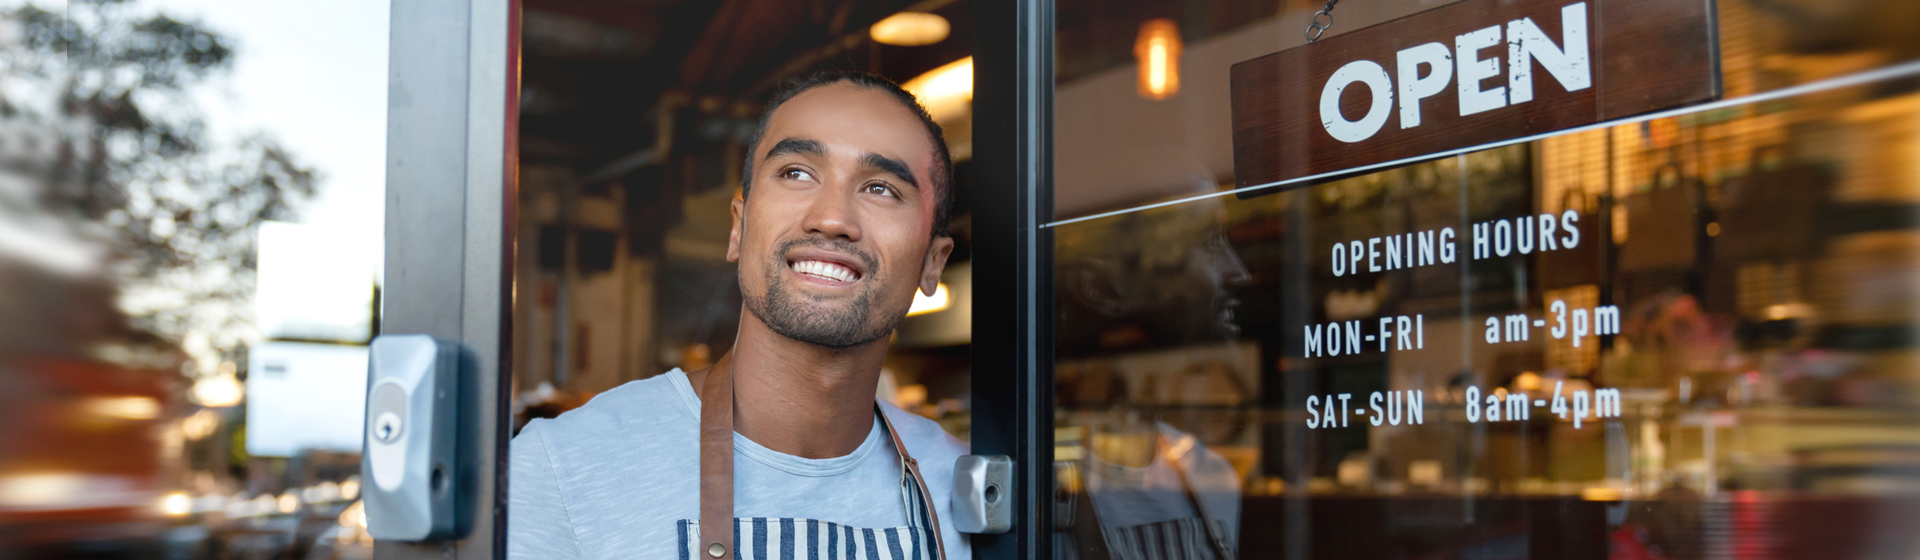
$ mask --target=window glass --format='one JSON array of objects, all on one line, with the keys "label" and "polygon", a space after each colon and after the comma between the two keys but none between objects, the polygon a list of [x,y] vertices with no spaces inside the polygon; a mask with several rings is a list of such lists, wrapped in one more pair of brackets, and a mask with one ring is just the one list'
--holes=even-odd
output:
[{"label": "window glass", "polygon": [[[1319,2],[1060,3],[1057,132],[1055,546],[1061,557],[1511,558],[1908,557],[1920,549],[1908,526],[1920,517],[1920,387],[1912,373],[1920,304],[1920,230],[1911,215],[1920,198],[1920,95],[1911,76],[1920,48],[1906,2],[1717,2],[1724,104],[1705,110],[1495,147],[1288,190],[1226,193],[1235,183],[1227,72],[1232,64],[1296,46]],[[1437,6],[1352,0],[1337,5],[1333,35]],[[1177,61],[1154,68],[1155,48]]]},{"label": "window glass", "polygon": [[379,0],[303,3],[166,0],[86,2],[25,0],[0,3],[0,158],[0,425],[0,558],[128,557],[363,558],[373,553],[359,499],[368,343],[380,327],[386,155],[389,3]]}]

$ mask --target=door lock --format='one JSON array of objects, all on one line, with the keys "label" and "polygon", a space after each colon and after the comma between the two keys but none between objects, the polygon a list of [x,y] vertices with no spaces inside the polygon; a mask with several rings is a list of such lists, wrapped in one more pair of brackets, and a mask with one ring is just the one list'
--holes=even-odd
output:
[{"label": "door lock", "polygon": [[455,491],[458,396],[460,377],[460,350],[457,344],[422,335],[381,335],[369,345],[369,377],[362,479],[371,481],[364,492],[369,535],[380,540],[419,541],[456,537],[456,506],[460,492]]}]

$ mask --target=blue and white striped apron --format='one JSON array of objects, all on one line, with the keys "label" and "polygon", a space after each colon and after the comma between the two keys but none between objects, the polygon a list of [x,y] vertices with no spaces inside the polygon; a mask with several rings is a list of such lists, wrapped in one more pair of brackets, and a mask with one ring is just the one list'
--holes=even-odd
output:
[{"label": "blue and white striped apron", "polygon": [[[902,455],[901,498],[908,514],[907,525],[888,528],[864,528],[813,519],[753,517],[735,518],[732,549],[739,560],[938,560],[944,556],[937,551],[939,544],[932,512],[914,472],[905,466],[910,464],[907,457]],[[701,560],[706,557],[697,550],[701,541],[698,519],[683,519],[678,522],[680,560]],[[892,430],[882,414],[882,429]]]}]

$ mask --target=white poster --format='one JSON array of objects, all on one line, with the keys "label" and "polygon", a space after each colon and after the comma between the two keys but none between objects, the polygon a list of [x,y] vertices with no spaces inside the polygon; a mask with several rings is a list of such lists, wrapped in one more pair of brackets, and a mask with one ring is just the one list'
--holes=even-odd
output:
[{"label": "white poster", "polygon": [[246,450],[252,456],[289,457],[307,450],[360,452],[362,444],[369,350],[364,346],[314,343],[266,342],[251,348],[247,381],[247,419]]}]

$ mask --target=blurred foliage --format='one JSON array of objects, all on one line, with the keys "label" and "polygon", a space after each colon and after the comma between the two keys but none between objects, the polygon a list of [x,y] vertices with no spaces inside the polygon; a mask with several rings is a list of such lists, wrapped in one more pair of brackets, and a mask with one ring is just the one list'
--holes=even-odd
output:
[{"label": "blurred foliage", "polygon": [[0,42],[10,43],[0,51],[0,119],[23,135],[28,147],[0,145],[0,151],[25,149],[37,153],[36,164],[10,166],[26,174],[30,192],[17,212],[35,214],[75,237],[103,248],[99,274],[122,290],[121,306],[137,329],[168,338],[201,358],[233,357],[249,325],[257,225],[263,221],[291,219],[292,205],[314,194],[315,172],[269,138],[259,136],[223,141],[208,131],[202,108],[192,94],[231,67],[234,53],[231,41],[194,23],[137,8],[125,0],[69,0],[61,13],[29,5],[0,13]]}]

